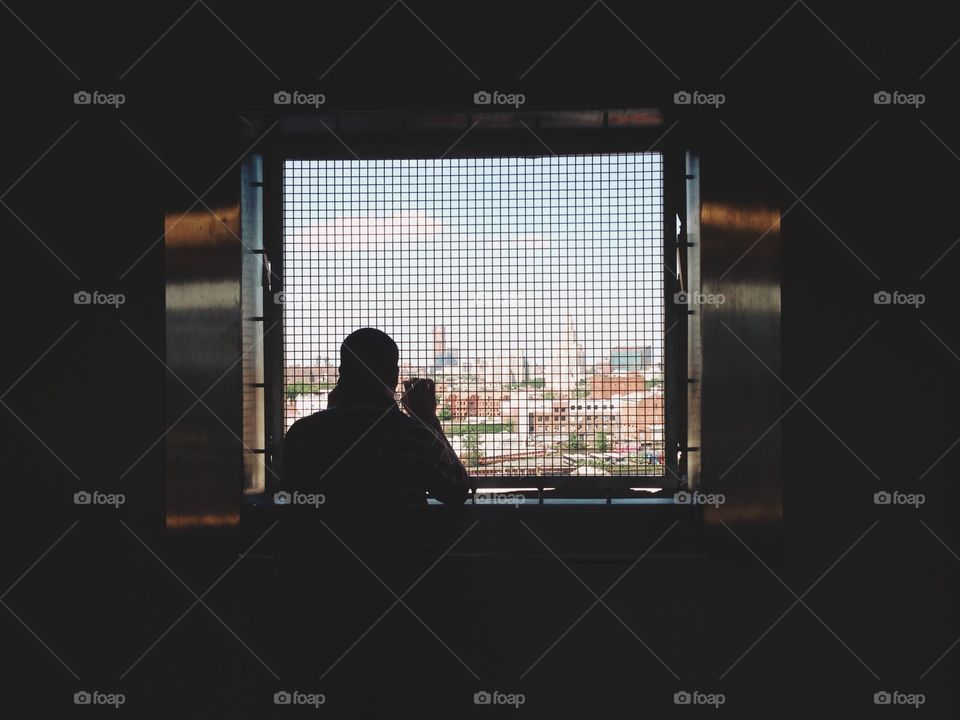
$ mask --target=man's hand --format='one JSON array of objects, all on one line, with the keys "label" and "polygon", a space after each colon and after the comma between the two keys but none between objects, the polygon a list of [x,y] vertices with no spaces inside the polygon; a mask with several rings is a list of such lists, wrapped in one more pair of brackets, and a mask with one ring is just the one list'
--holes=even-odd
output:
[{"label": "man's hand", "polygon": [[435,391],[435,384],[433,380],[428,378],[415,378],[403,382],[404,392],[401,402],[405,410],[411,415],[427,423],[434,424],[438,421],[436,415],[437,401]]}]

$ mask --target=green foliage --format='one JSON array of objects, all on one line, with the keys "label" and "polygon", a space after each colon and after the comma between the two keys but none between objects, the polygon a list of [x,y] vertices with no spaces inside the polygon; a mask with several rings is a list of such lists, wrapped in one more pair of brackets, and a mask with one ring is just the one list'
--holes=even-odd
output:
[{"label": "green foliage", "polygon": [[510,389],[530,388],[541,389],[545,387],[546,383],[545,378],[541,377],[537,378],[531,378],[527,380],[509,384]]},{"label": "green foliage", "polygon": [[284,389],[285,397],[287,401],[293,401],[301,395],[316,394],[328,390],[333,386],[327,383],[311,383],[293,382],[287,384]]},{"label": "green foliage", "polygon": [[480,451],[479,432],[465,432],[463,445],[465,457],[464,461],[466,465],[478,465],[480,458]]},{"label": "green foliage", "polygon": [[285,387],[284,391],[286,399],[289,401],[295,400],[299,395],[304,394],[305,383],[288,383]]},{"label": "green foliage", "polygon": [[607,452],[610,448],[610,442],[607,433],[603,431],[595,432],[594,441],[596,450],[600,452]]},{"label": "green foliage", "polygon": [[464,423],[452,425],[444,429],[448,434],[453,435],[476,436],[482,433],[508,433],[513,432],[514,425],[512,421],[500,423]]}]

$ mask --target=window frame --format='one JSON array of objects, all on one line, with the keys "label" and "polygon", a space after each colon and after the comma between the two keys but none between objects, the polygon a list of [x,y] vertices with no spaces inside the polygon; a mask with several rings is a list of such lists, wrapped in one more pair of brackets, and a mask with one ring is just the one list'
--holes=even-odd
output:
[{"label": "window frame", "polygon": [[284,428],[284,333],[282,304],[274,302],[275,294],[283,291],[283,173],[286,160],[353,160],[359,158],[460,158],[538,156],[549,154],[544,144],[556,155],[660,152],[663,164],[664,451],[664,474],[660,476],[565,476],[545,475],[477,476],[477,487],[493,492],[524,487],[523,495],[540,497],[605,499],[655,496],[632,488],[655,488],[661,493],[672,493],[687,485],[687,318],[691,311],[673,301],[681,286],[678,272],[686,278],[686,191],[685,146],[678,129],[665,120],[655,125],[612,127],[606,121],[606,110],[602,128],[544,128],[538,120],[550,113],[523,112],[523,121],[530,127],[474,121],[478,114],[460,113],[473,124],[424,130],[410,127],[402,115],[378,113],[374,123],[351,122],[351,114],[310,118],[317,132],[284,132],[283,121],[291,115],[280,118],[278,135],[264,145],[263,239],[265,257],[263,319],[265,328],[277,327],[264,338],[267,493],[273,494],[281,471]]}]

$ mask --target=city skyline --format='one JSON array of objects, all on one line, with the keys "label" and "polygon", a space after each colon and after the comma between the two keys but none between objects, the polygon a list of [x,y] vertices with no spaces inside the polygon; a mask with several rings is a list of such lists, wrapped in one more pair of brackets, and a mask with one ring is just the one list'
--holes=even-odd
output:
[{"label": "city skyline", "polygon": [[[513,361],[519,359],[529,362],[531,370],[538,368],[542,370],[551,366],[551,361],[556,359],[555,355],[541,357],[525,352],[523,348],[505,352],[495,349],[484,355],[462,355],[455,345],[445,342],[441,362],[436,346],[435,336],[438,328],[443,330],[445,334],[449,330],[446,326],[438,325],[432,328],[430,357],[425,362],[412,362],[406,358],[401,346],[399,364],[401,368],[408,367],[431,368],[441,373],[452,368],[463,367],[482,367],[492,359],[501,359]],[[650,366],[659,364],[658,355],[654,353],[652,345],[633,344],[635,345],[618,345],[599,355],[595,362],[591,362],[585,357],[583,367],[588,369],[616,364],[618,357],[627,352],[638,353],[649,360],[641,363]],[[285,364],[289,367],[325,366],[336,367],[339,363],[339,345],[334,353],[311,355],[303,350],[305,343],[301,342],[297,343],[298,349],[295,362]],[[569,325],[565,325],[562,335],[569,335]],[[573,337],[576,342],[579,336],[574,329]]]},{"label": "city skyline", "polygon": [[334,382],[342,339],[361,326],[376,327],[393,337],[400,350],[401,379],[413,374],[437,377],[438,414],[455,450],[473,475],[537,474],[662,475],[663,467],[664,232],[662,159],[658,152],[550,157],[399,160],[287,161],[284,178],[284,368],[287,422],[325,408]]},{"label": "city skyline", "polygon": [[343,337],[364,324],[382,329],[397,340],[403,361],[416,366],[430,365],[434,326],[447,327],[447,344],[462,359],[489,361],[499,356],[521,354],[540,363],[550,362],[570,315],[588,364],[598,363],[616,347],[651,346],[655,355],[662,356],[663,312],[662,220],[662,167],[659,153],[459,160],[289,161],[285,169],[285,314],[296,330],[287,333],[287,357],[302,362],[324,357],[335,362]]}]

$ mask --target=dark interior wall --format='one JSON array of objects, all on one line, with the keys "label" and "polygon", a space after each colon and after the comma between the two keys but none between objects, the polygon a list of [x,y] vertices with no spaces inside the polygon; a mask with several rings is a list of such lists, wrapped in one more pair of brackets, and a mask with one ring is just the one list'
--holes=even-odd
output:
[{"label": "dark interior wall", "polygon": [[[795,601],[788,590],[732,537],[719,537],[732,560],[641,564],[610,594],[610,605],[679,675],[677,681],[614,618],[598,607],[520,684],[515,679],[593,600],[557,562],[453,566],[463,607],[486,611],[458,646],[490,687],[522,688],[530,713],[656,708],[669,715],[674,689],[725,692],[729,712],[770,711],[797,717],[835,707],[869,715],[873,691],[884,689],[927,693],[927,710],[956,711],[957,649],[919,679],[960,634],[957,604],[956,448],[934,463],[958,438],[953,401],[960,343],[950,296],[960,248],[936,260],[957,240],[956,173],[960,148],[952,83],[960,66],[957,49],[918,79],[957,38],[945,9],[829,6],[595,5],[521,80],[517,78],[591,6],[411,3],[395,5],[321,80],[317,80],[390,5],[245,4],[49,6],[21,3],[0,10],[5,134],[0,223],[8,250],[9,306],[1,422],[7,450],[3,589],[12,612],[0,613],[8,662],[3,697],[28,712],[71,707],[68,690],[121,688],[134,715],[201,697],[185,715],[218,714],[214,701],[242,714],[250,688],[279,685],[225,629],[198,607],[122,681],[117,678],[194,600],[134,536],[159,549],[162,541],[166,370],[151,351],[164,358],[163,212],[169,201],[206,190],[245,149],[235,131],[238,111],[267,108],[279,88],[324,92],[331,109],[464,106],[478,89],[519,90],[537,106],[634,106],[666,101],[679,89],[720,90],[728,97],[722,110],[699,112],[705,148],[738,181],[778,187],[784,209],[796,198],[717,120],[721,119],[798,194],[816,186],[783,220],[782,380],[799,395],[818,384],[783,420],[786,553],[771,569],[800,595],[866,531],[870,532],[804,598],[813,612],[797,605],[722,681],[719,676]],[[271,664],[280,653],[257,611],[272,604],[270,566],[250,563],[225,579],[208,601]],[[80,488],[127,494],[124,509],[78,514],[71,497]],[[200,593],[231,563],[216,557],[176,565],[177,572]],[[871,496],[879,489],[926,493],[922,509],[874,507]],[[926,93],[921,109],[874,106],[872,93],[883,88]],[[126,94],[122,108],[74,106],[71,96],[81,88]],[[75,306],[71,296],[81,289],[125,294],[122,308]],[[919,309],[873,305],[876,291],[923,292],[927,302]],[[623,565],[573,565],[599,593],[620,575]],[[68,536],[20,581],[21,574],[69,527]],[[786,15],[721,80],[717,78],[786,11]],[[521,609],[537,613],[535,624],[517,620],[517,594]]]}]

